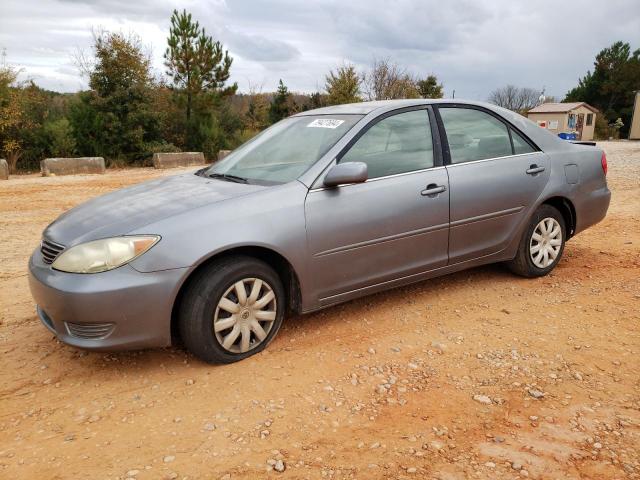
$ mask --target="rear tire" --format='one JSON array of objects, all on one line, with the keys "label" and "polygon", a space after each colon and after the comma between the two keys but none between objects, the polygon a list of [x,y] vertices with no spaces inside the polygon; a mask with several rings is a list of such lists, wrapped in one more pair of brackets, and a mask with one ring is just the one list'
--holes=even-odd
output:
[{"label": "rear tire", "polygon": [[533,214],[520,242],[516,256],[513,260],[507,263],[508,268],[514,273],[525,277],[532,278],[546,275],[555,268],[561,257],[564,249],[566,236],[566,226],[562,214],[555,208],[549,205],[543,204]]},{"label": "rear tire", "polygon": [[232,363],[243,359],[262,351],[276,335],[283,321],[286,300],[281,280],[275,271],[267,264],[254,258],[245,256],[230,256],[211,263],[195,275],[188,284],[178,311],[178,321],[181,338],[187,349],[197,357],[209,363]]}]

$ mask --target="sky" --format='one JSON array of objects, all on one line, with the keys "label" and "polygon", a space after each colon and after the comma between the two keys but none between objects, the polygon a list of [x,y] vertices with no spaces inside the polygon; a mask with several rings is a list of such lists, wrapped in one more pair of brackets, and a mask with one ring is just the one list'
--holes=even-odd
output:
[{"label": "sky", "polygon": [[81,75],[73,60],[79,50],[90,54],[93,28],[137,34],[151,54],[156,75],[164,76],[163,57],[173,9],[187,9],[215,40],[220,40],[233,58],[231,79],[238,83],[240,91],[274,91],[280,77],[292,91],[311,92],[323,89],[327,71],[348,63],[363,71],[377,58],[389,58],[419,77],[434,73],[444,84],[445,96],[478,100],[485,100],[493,89],[508,84],[545,90],[546,94],[562,98],[592,66],[596,53],[618,40],[630,42],[632,49],[640,48],[640,2],[636,0],[584,0],[577,2],[545,0],[270,0],[60,0],[0,0],[0,61],[15,67],[22,69],[21,79],[31,79],[44,88],[70,93],[87,87]]}]

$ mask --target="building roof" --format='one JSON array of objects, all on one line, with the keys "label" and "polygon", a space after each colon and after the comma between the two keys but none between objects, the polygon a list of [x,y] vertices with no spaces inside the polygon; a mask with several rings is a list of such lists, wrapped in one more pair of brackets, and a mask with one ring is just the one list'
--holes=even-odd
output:
[{"label": "building roof", "polygon": [[545,103],[538,106],[528,111],[528,113],[566,113],[576,109],[582,106],[594,112],[594,113],[598,113],[598,110],[585,102],[567,102],[565,103]]}]

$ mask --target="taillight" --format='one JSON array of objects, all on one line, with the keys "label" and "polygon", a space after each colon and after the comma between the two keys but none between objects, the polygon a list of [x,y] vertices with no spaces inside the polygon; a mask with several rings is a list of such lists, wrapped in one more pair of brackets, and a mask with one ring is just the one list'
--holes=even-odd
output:
[{"label": "taillight", "polygon": [[602,169],[606,177],[607,174],[608,168],[608,167],[606,155],[603,151],[602,155],[601,160]]}]

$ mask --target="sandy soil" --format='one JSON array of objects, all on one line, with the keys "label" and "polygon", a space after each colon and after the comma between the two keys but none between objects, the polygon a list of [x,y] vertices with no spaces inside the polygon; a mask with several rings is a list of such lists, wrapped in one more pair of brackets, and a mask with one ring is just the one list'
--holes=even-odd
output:
[{"label": "sandy soil", "polygon": [[46,479],[78,478],[199,479],[310,478],[551,479],[619,479],[640,477],[640,143],[602,143],[608,154],[613,200],[607,220],[569,241],[560,265],[550,276],[535,280],[516,278],[499,266],[480,268],[370,297],[303,317],[289,319],[269,349],[239,364],[217,367],[205,365],[178,348],[111,355],[82,352],[59,343],[37,322],[27,285],[26,263],[45,226],[63,211],[98,194],[168,173],[144,169],[112,172],[106,175],[47,178],[28,176],[0,183],[0,477]]}]

